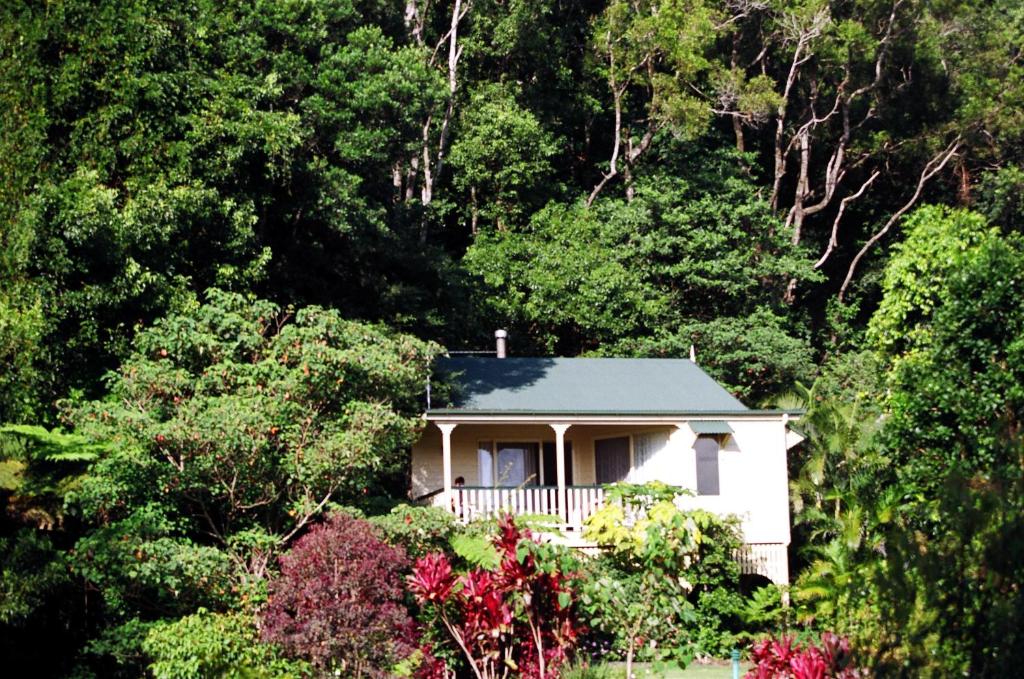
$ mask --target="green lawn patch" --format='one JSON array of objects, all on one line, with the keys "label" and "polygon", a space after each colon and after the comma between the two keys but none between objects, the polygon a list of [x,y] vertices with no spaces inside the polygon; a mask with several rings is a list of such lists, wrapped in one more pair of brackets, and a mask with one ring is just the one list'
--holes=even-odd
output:
[{"label": "green lawn patch", "polygon": [[[685,670],[675,667],[667,669],[664,673],[656,673],[650,665],[645,663],[634,663],[634,672],[638,679],[732,679],[732,671],[731,664],[727,662],[704,664],[693,662]],[[741,677],[751,668],[748,662],[741,664]],[[621,668],[624,673],[625,663],[612,663],[612,667]]]}]

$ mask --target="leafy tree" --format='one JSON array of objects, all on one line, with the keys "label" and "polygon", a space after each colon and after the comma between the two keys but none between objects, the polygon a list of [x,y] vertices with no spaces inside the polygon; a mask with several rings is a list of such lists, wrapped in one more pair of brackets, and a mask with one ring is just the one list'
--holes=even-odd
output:
[{"label": "leafy tree", "polygon": [[[820,253],[814,268],[837,267],[840,300],[847,294],[865,257],[891,234],[901,217],[930,196],[952,196],[951,174],[957,173],[961,200],[971,193],[971,170],[985,165],[982,156],[1000,163],[1013,154],[1021,128],[1014,102],[1020,97],[1021,65],[1005,53],[1005,45],[1018,43],[1022,27],[1017,3],[947,4],[912,1],[831,3],[818,0],[787,0],[783,2],[724,2],[723,34],[710,106],[731,124],[739,149],[758,148],[761,152],[760,166],[771,179],[770,204],[782,214],[795,242],[810,241]],[[990,143],[997,137],[1008,143]]]},{"label": "leafy tree", "polygon": [[500,230],[522,223],[523,217],[538,206],[537,195],[551,194],[551,188],[544,186],[554,179],[550,159],[557,151],[554,142],[531,112],[520,107],[510,94],[497,87],[488,87],[474,94],[463,115],[462,132],[452,146],[450,162],[455,171],[454,183],[457,189],[470,195],[471,232],[478,232],[480,219]]},{"label": "leafy tree", "polygon": [[[19,577],[4,580],[11,593],[4,620],[18,634],[50,623],[35,610],[60,610],[68,644],[80,643],[81,625],[92,625],[86,664],[105,674],[137,672],[148,661],[139,646],[156,620],[189,615],[200,607],[216,610],[250,607],[262,597],[262,583],[275,553],[331,501],[363,496],[364,489],[403,464],[402,451],[418,430],[418,399],[435,346],[374,327],[342,320],[336,313],[310,307],[297,311],[213,289],[208,302],[183,315],[169,317],[137,336],[132,359],[110,381],[111,397],[70,407],[67,415],[78,426],[74,435],[27,426],[4,427],[5,518],[17,516],[20,524],[48,526],[50,535],[4,530],[2,566],[19,571]],[[52,597],[67,589],[78,594],[58,604]],[[30,563],[38,564],[33,574],[20,571]],[[79,604],[89,607],[86,621]]]},{"label": "leafy tree", "polygon": [[409,567],[404,550],[384,544],[368,522],[335,512],[302,537],[281,559],[281,575],[271,583],[269,600],[263,615],[262,634],[264,639],[277,643],[291,656],[310,661],[323,676],[386,675],[391,667],[414,651],[413,622],[403,604],[402,572]]},{"label": "leafy tree", "polygon": [[422,124],[444,94],[441,77],[420,47],[399,45],[352,3],[318,2],[294,4],[133,1],[92,3],[64,0],[49,8],[4,8],[2,24],[14,33],[0,54],[0,74],[4,80],[5,133],[0,142],[11,179],[0,196],[3,292],[0,302],[0,356],[18,362],[19,372],[0,383],[0,406],[17,418],[80,388],[95,396],[101,374],[127,356],[135,327],[188,307],[205,288],[255,289],[293,300],[338,304],[349,314],[412,325],[425,320],[436,302],[422,282],[439,278],[448,259],[443,251],[427,253],[417,239],[419,207],[407,203],[393,184],[394,174],[420,149]]},{"label": "leafy tree", "polygon": [[[685,357],[696,343],[701,362],[743,395],[758,398],[810,370],[811,355],[806,342],[795,330],[782,301],[788,279],[806,268],[800,251],[779,233],[779,225],[749,183],[721,158],[722,166],[709,160],[691,181],[661,175],[636,178],[634,200],[602,199],[592,206],[552,204],[535,214],[528,227],[505,232],[480,234],[468,251],[464,263],[484,280],[488,315],[502,319],[542,353],[574,354],[581,351],[611,354]],[[725,172],[729,179],[718,181],[717,172]]]},{"label": "leafy tree", "polygon": [[[229,286],[259,277],[268,255],[259,245],[253,227],[256,211],[252,202],[192,173],[189,135],[202,121],[190,114],[204,102],[217,99],[202,71],[210,40],[220,35],[214,15],[182,2],[163,9],[150,2],[88,4],[64,1],[49,10],[23,8],[14,24],[28,29],[15,52],[4,55],[24,64],[27,78],[12,106],[34,112],[29,128],[41,143],[19,184],[21,192],[11,194],[4,207],[22,244],[19,254],[22,278],[30,281],[46,320],[43,327],[46,365],[56,378],[44,401],[64,395],[69,387],[94,389],[94,379],[126,351],[131,328],[185,302],[193,292],[214,284]],[[3,156],[19,150],[17,136],[4,139],[16,146],[3,148]]]},{"label": "leafy tree", "polygon": [[711,5],[700,0],[610,0],[595,24],[591,39],[599,70],[610,92],[613,110],[612,139],[608,169],[591,191],[586,201],[589,208],[608,183],[622,174],[625,178],[627,199],[634,195],[631,183],[637,162],[651,147],[658,133],[665,130],[682,137],[694,137],[702,131],[710,115],[710,109],[694,94],[711,65],[706,53],[715,37],[717,12]]},{"label": "leafy tree", "polygon": [[74,498],[83,513],[117,524],[141,509],[155,506],[181,517],[189,529],[231,552],[239,571],[257,579],[265,574],[273,548],[299,533],[330,501],[358,496],[379,475],[402,466],[402,452],[418,431],[418,400],[435,347],[408,337],[341,319],[337,313],[313,307],[294,310],[211,289],[207,302],[186,314],[170,316],[137,336],[133,355],[111,379],[108,398],[82,404],[71,413],[81,433],[109,444],[109,453],[96,462]]},{"label": "leafy tree", "polygon": [[882,284],[883,300],[869,323],[869,340],[889,356],[899,356],[928,343],[933,328],[931,316],[942,301],[942,295],[950,277],[958,271],[964,258],[970,250],[994,236],[995,229],[989,226],[982,215],[964,210],[951,211],[940,206],[927,206],[919,209],[908,219],[904,228],[907,236],[904,242],[894,247],[894,254],[886,269]]},{"label": "leafy tree", "polygon": [[1017,348],[1021,319],[1020,291],[1022,246],[1017,236],[1003,237],[975,215],[923,209],[915,218],[921,220],[891,266],[887,295],[872,326],[880,351],[896,356],[889,371],[885,422],[874,464],[855,464],[850,486],[835,489],[844,506],[836,513],[835,535],[799,580],[795,597],[812,603],[818,619],[838,621],[875,653],[871,661],[879,672],[907,674],[994,673],[1019,663],[1021,644],[1017,634],[1021,613],[1018,600],[1005,594],[1021,577],[1015,537],[1021,526],[1019,437],[1015,421],[1019,418]]},{"label": "leafy tree", "polygon": [[695,347],[698,363],[736,396],[750,403],[757,404],[778,391],[781,387],[805,378],[813,371],[813,353],[808,341],[789,329],[792,325],[785,317],[765,307],[757,307],[748,316],[716,318],[708,321],[692,320],[655,333],[650,337],[623,342],[603,352],[655,357],[686,357],[691,346]]},{"label": "leafy tree", "polygon": [[[1024,308],[1021,304],[1024,244],[1017,238],[990,237],[962,255],[959,266],[949,273],[937,296],[940,303],[932,314],[927,344],[898,362],[892,376],[891,419],[885,430],[885,445],[893,461],[894,479],[906,497],[896,517],[903,531],[891,540],[884,574],[894,579],[886,600],[914,601],[916,611],[903,604],[883,609],[884,619],[897,630],[913,662],[938,666],[948,671],[987,674],[1003,671],[1020,663],[1024,648],[1019,631],[1024,612],[1018,598],[1006,594],[1022,578],[1019,535],[1023,521],[1019,418],[1022,411],[1020,338],[1024,327]],[[942,653],[937,657],[923,657],[915,652],[924,637]]]},{"label": "leafy tree", "polygon": [[587,520],[583,536],[612,551],[611,561],[606,565],[599,563],[583,594],[582,603],[592,625],[612,639],[614,649],[625,657],[627,675],[631,675],[633,665],[638,653],[659,662],[669,660],[683,667],[693,655],[686,642],[686,627],[698,619],[688,596],[694,587],[687,579],[687,566],[698,557],[702,534],[697,522],[704,517],[681,512],[673,503],[678,489],[655,483],[642,486],[618,485],[609,488],[609,502]]}]

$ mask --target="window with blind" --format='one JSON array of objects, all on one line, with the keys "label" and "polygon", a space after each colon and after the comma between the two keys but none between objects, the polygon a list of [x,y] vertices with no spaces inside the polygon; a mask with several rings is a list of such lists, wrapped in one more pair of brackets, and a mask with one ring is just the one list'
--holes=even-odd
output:
[{"label": "window with blind", "polygon": [[623,481],[628,477],[630,466],[629,437],[616,437],[618,438],[598,439],[594,441],[595,463],[595,475],[597,484],[613,483]]},{"label": "window with blind", "polygon": [[694,445],[696,456],[697,495],[720,495],[719,476],[719,442],[717,438],[712,436],[699,436]]}]

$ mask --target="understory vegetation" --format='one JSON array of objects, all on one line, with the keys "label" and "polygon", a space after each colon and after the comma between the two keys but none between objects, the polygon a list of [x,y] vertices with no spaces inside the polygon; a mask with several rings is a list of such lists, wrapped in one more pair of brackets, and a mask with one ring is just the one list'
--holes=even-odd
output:
[{"label": "understory vegetation", "polygon": [[[1024,11],[1018,0],[472,0],[381,2],[362,0],[31,0],[0,4],[0,649],[11,677],[607,676],[609,661],[680,665],[743,650],[755,676],[1008,676],[1024,663]],[[806,439],[790,453],[792,587],[757,586],[732,560],[739,538],[730,518],[678,510],[670,499],[679,489],[622,487],[586,528],[601,553],[587,558],[538,539],[549,528],[527,521],[459,525],[444,511],[409,504],[409,447],[422,431],[426,387],[438,355],[489,349],[496,328],[508,329],[512,355],[690,357],[748,405],[805,410],[795,427]],[[432,381],[432,398],[445,401],[447,385]]]}]

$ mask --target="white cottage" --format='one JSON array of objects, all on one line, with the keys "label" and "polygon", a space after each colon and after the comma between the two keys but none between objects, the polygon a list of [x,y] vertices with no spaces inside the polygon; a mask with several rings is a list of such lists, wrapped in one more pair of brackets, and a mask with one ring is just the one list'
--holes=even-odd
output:
[{"label": "white cottage", "polygon": [[677,504],[740,518],[746,548],[738,556],[745,572],[760,574],[779,584],[788,584],[787,548],[790,541],[787,452],[801,438],[787,426],[797,413],[748,409],[689,359],[552,358],[506,358],[499,343],[499,358],[446,358],[438,366],[455,381],[458,390],[451,404],[426,410],[427,429],[412,450],[412,496],[446,508],[466,520],[506,510],[519,513],[555,515],[569,534],[578,534],[584,520],[604,503],[604,484],[622,481],[640,483],[655,480],[689,489],[694,495],[680,497]]}]

